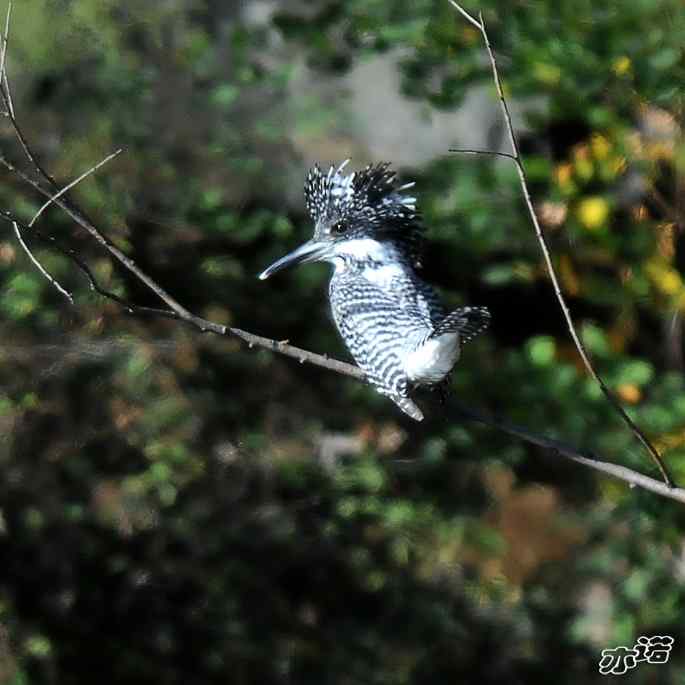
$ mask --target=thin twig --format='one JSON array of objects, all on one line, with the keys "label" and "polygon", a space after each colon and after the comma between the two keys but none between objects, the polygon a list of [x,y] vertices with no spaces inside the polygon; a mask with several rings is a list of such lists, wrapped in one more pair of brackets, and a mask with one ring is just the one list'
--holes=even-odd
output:
[{"label": "thin twig", "polygon": [[527,178],[507,101],[505,97],[495,57],[481,12],[477,20],[453,0],[448,1],[472,24],[479,30],[482,35],[491,65],[493,77],[505,122],[513,154],[511,158],[516,166],[524,199],[538,240],[555,293],[571,336],[586,369],[599,386],[605,396],[648,452],[660,471],[666,485],[673,488],[673,482],[657,450],[642,431],[630,417],[595,369],[577,332],[561,289],[557,275],[553,264],[549,247],[536,214],[528,188]]},{"label": "thin twig", "polygon": [[512,154],[496,151],[474,149],[460,148],[451,148],[447,151],[454,153],[474,155],[494,156],[504,158],[510,160],[516,161],[516,157]]},{"label": "thin twig", "polygon": [[7,93],[7,104],[10,116],[14,119],[14,107],[8,80],[7,71],[5,70],[2,75],[2,81],[4,89]]},{"label": "thin twig", "polygon": [[[91,290],[98,293],[104,297],[115,302],[124,308],[128,313],[133,314],[137,308],[116,294],[104,288],[99,284],[90,267],[80,256],[76,251],[71,248],[61,245],[54,236],[46,235],[34,228],[32,232],[34,236],[45,243],[50,245],[75,263],[78,269],[82,271],[88,281]],[[156,310],[155,313],[161,315],[167,312],[164,310]],[[0,217],[6,218],[9,213],[1,212]],[[14,219],[12,223],[17,223]]]},{"label": "thin twig", "polygon": [[28,224],[31,228],[36,221],[47,207],[51,204],[58,198],[76,185],[85,178],[97,170],[109,161],[121,153],[122,149],[120,148],[89,169],[58,192],[45,202],[36,213]]},{"label": "thin twig", "polygon": [[0,59],[0,84],[3,84],[7,92],[7,99],[6,103],[9,114],[14,118],[14,109],[9,86],[6,67],[6,59],[9,37],[10,20],[12,8],[12,0],[9,0],[7,10],[5,26],[2,41],[2,53]]},{"label": "thin twig", "polygon": [[[83,228],[118,261],[128,270],[142,282],[182,318],[193,318],[192,314],[187,310],[150,277],[137,267],[134,261],[119,249],[110,239],[103,235],[91,220],[79,209],[64,197],[55,197],[53,192],[43,187],[40,183],[17,167],[0,153],[0,164],[20,178],[25,182],[62,209],[79,225]],[[28,144],[26,148],[33,159],[33,154]]]},{"label": "thin twig", "polygon": [[559,441],[535,434],[524,428],[502,421],[480,411],[452,403],[451,407],[458,413],[471,420],[490,426],[524,441],[542,448],[550,454],[563,457],[628,483],[632,487],[639,487],[670,499],[685,503],[685,489],[667,484],[623,466],[601,460],[593,452],[584,452],[575,447]]},{"label": "thin twig", "polygon": [[6,57],[8,44],[9,35],[10,19],[12,7],[12,0],[9,0],[7,10],[5,26],[3,35],[2,40],[2,52],[0,58],[0,74],[5,72]]},{"label": "thin twig", "polygon": [[479,31],[483,32],[483,26],[473,17],[465,10],[453,0],[449,0],[450,4],[458,10],[466,20],[476,27]]},{"label": "thin twig", "polygon": [[10,86],[7,76],[6,61],[6,54],[9,38],[9,34],[10,18],[12,6],[12,0],[9,0],[5,28],[2,41],[2,67],[0,70],[0,96],[6,108],[5,113],[8,117],[19,142],[23,150],[29,161],[44,179],[55,188],[57,188],[57,184],[55,180],[45,169],[34,155],[16,119],[13,104]]},{"label": "thin twig", "polygon": [[73,305],[74,302],[72,294],[64,288],[61,285],[47,270],[35,256],[28,245],[24,240],[17,222],[13,221],[13,227],[18,242],[26,254],[39,271],[53,286],[60,293]]},{"label": "thin twig", "polygon": [[29,146],[21,128],[16,120],[11,102],[11,95],[7,84],[6,79],[0,79],[0,95],[7,109],[6,115],[7,115],[23,150],[29,161],[45,179],[49,183],[54,187],[57,188],[56,182],[47,172],[35,156]]}]

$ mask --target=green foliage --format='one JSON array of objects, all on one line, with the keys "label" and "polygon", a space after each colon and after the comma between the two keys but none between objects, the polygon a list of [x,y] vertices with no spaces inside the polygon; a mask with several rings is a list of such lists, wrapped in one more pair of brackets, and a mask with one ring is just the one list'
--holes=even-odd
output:
[{"label": "green foliage", "polygon": [[[430,394],[418,395],[428,419],[419,426],[404,419],[386,399],[358,383],[160,319],[133,317],[91,292],[78,270],[28,236],[42,262],[77,298],[73,309],[35,269],[15,242],[10,225],[0,240],[0,384],[0,680],[17,685],[102,681],[176,683],[547,683],[606,682],[597,669],[602,648],[633,644],[639,635],[672,634],[677,643],[668,665],[640,664],[630,683],[681,683],[685,669],[682,651],[683,582],[682,507],[527,447],[507,436],[450,417]],[[254,275],[311,233],[300,197],[306,164],[351,156],[356,167],[369,157],[344,76],[364,61],[394,60],[403,96],[373,115],[373,132],[394,130],[397,111],[420,103],[427,118],[468,102],[476,89],[497,104],[480,35],[446,2],[359,0],[279,3],[274,14],[259,19],[264,3],[162,3],[24,0],[15,4],[8,61],[19,119],[46,167],[64,184],[119,146],[126,152],[70,192],[113,240],[190,309],[214,320],[336,356],[345,354],[325,313],[326,267],[308,266],[261,284]],[[508,3],[484,0],[482,10],[518,120],[531,190],[581,337],[607,383],[661,450],[676,480],[685,484],[685,383],[683,375],[683,107],[685,16],[678,0]],[[451,383],[457,399],[653,475],[651,462],[583,369],[569,338],[520,196],[516,171],[507,161],[445,153],[410,171],[428,231],[425,276],[440,287],[447,305],[484,304],[493,312],[493,328],[466,349]],[[83,254],[104,286],[141,305],[159,305],[54,208],[40,218],[41,229]],[[30,220],[37,201],[8,176],[0,191],[1,204]],[[3,153],[23,163],[23,153],[6,126],[0,133]],[[496,146],[499,131],[484,131]]]}]

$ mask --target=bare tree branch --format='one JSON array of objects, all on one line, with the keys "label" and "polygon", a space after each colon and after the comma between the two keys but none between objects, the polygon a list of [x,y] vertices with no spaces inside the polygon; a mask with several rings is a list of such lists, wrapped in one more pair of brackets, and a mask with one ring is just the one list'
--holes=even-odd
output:
[{"label": "bare tree branch", "polygon": [[29,227],[33,226],[44,210],[58,198],[76,185],[85,178],[97,170],[109,161],[121,153],[122,149],[120,148],[89,169],[62,189],[43,204],[33,217],[29,223]]},{"label": "bare tree branch", "polygon": [[71,293],[61,286],[59,282],[53,277],[35,256],[28,245],[24,240],[18,225],[17,221],[12,221],[14,230],[17,240],[29,258],[39,271],[55,288],[61,294],[73,305],[74,303],[73,297]]},{"label": "bare tree branch", "polygon": [[467,21],[468,21],[481,32],[483,31],[483,27],[482,23],[480,23],[458,4],[453,0],[449,0],[450,4],[458,10]]},{"label": "bare tree branch", "polygon": [[[47,189],[0,154],[0,164],[10,171],[62,209],[79,225],[83,228],[120,263],[143,283],[182,318],[187,317],[194,318],[189,312],[159,285],[137,267],[134,261],[125,254],[104,235],[84,213],[64,197],[56,196],[52,191]],[[44,177],[51,178],[46,172],[42,172],[34,160],[34,165]],[[30,147],[26,145],[30,159],[35,160]]]},{"label": "bare tree branch", "polygon": [[8,78],[7,79],[6,59],[9,37],[10,18],[13,3],[12,0],[8,0],[8,6],[5,27],[2,39],[2,53],[0,57],[0,96],[6,108],[5,115],[9,117],[10,122],[22,148],[29,161],[46,181],[56,188],[57,185],[54,179],[47,172],[33,154],[27,143],[26,139],[16,120]]},{"label": "bare tree branch", "polygon": [[[365,382],[364,372],[356,366],[290,345],[288,341],[278,341],[263,337],[238,328],[224,326],[192,314],[143,271],[108,238],[95,225],[81,209],[63,195],[68,188],[56,193],[57,183],[39,163],[15,119],[13,113],[8,112],[11,122],[27,157],[37,172],[52,188],[47,188],[10,162],[4,155],[0,154],[0,165],[60,208],[95,239],[107,252],[167,305],[168,309],[141,307],[131,304],[99,285],[89,266],[73,249],[61,246],[57,240],[23,224],[7,210],[0,210],[0,217],[13,225],[15,231],[21,239],[21,229],[31,231],[33,236],[51,245],[74,262],[86,277],[92,290],[122,306],[128,313],[157,315],[182,321],[200,331],[239,338],[252,347],[261,347],[340,374]],[[501,421],[479,411],[451,403],[455,410],[462,417],[485,424],[543,449],[553,455],[563,457],[628,483],[632,487],[639,487],[664,497],[685,503],[685,490],[665,484],[630,469],[601,460],[594,455],[567,444],[538,435],[520,427]],[[0,95],[7,104],[9,94],[4,83],[0,81]],[[499,156],[511,157],[521,169],[520,158],[500,152]],[[468,151],[474,154],[491,154],[484,151]],[[37,264],[46,277],[52,278]]]},{"label": "bare tree branch", "polygon": [[[84,228],[114,257],[163,301],[169,306],[168,310],[140,307],[129,304],[98,287],[94,287],[96,281],[81,259],[79,266],[89,278],[92,287],[104,296],[116,301],[132,313],[155,314],[183,321],[204,333],[209,332],[221,335],[232,335],[246,342],[250,347],[257,346],[295,358],[302,363],[306,362],[360,379],[364,379],[364,374],[358,367],[290,345],[286,342],[273,340],[256,335],[238,328],[224,326],[195,315],[187,310],[141,269],[106,237],[95,226],[81,211],[63,198],[55,198],[54,203],[61,207],[76,223]],[[52,193],[15,166],[0,153],[0,164],[46,197],[52,197]],[[12,221],[17,221],[8,211],[0,212],[0,217],[8,218]],[[68,256],[74,257],[73,250]]]},{"label": "bare tree branch", "polygon": [[9,0],[7,9],[5,25],[2,40],[2,51],[0,57],[0,74],[4,74],[5,70],[7,50],[8,46],[10,21],[12,8],[12,0]]},{"label": "bare tree branch", "polygon": [[464,148],[450,148],[449,151],[455,153],[473,155],[494,156],[516,161],[516,157],[511,154],[497,151],[485,150],[472,149]]},{"label": "bare tree branch", "polygon": [[513,127],[509,106],[505,97],[494,53],[491,45],[482,14],[477,20],[453,0],[448,0],[461,14],[468,21],[480,31],[490,60],[493,77],[505,122],[510,143],[513,153],[510,157],[516,166],[524,199],[545,261],[546,267],[570,334],[587,371],[598,384],[607,399],[619,414],[633,433],[646,449],[657,466],[667,486],[673,487],[673,482],[658,451],[644,433],[630,417],[594,367],[587,351],[578,334],[561,289],[557,275],[552,261],[550,249],[537,217],[528,188],[527,178],[518,143]]},{"label": "bare tree branch", "polygon": [[10,20],[12,8],[12,0],[9,0],[8,4],[4,31],[2,39],[2,51],[0,59],[0,85],[7,93],[6,106],[7,104],[8,114],[14,117],[14,109],[11,96],[7,74],[6,65],[6,59],[9,37]]},{"label": "bare tree branch", "polygon": [[468,419],[484,424],[520,439],[530,444],[538,446],[553,456],[560,456],[598,471],[628,483],[631,488],[638,487],[670,499],[685,503],[685,489],[659,481],[623,466],[601,460],[596,454],[590,451],[583,451],[574,446],[533,433],[527,429],[495,418],[477,410],[453,404],[455,411]]}]

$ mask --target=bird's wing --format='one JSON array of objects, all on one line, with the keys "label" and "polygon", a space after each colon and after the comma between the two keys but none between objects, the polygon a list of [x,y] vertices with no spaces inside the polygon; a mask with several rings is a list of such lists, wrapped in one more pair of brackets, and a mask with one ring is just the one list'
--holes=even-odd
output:
[{"label": "bird's wing", "polygon": [[491,317],[488,309],[484,307],[467,307],[455,309],[443,319],[435,328],[430,338],[435,338],[448,333],[458,333],[461,342],[467,342],[487,328]]},{"label": "bird's wing", "polygon": [[414,320],[423,324],[428,331],[444,318],[445,312],[441,302],[434,288],[424,281],[414,271],[404,270],[393,279],[390,289],[393,299],[397,300],[402,308],[406,310],[409,316]]}]

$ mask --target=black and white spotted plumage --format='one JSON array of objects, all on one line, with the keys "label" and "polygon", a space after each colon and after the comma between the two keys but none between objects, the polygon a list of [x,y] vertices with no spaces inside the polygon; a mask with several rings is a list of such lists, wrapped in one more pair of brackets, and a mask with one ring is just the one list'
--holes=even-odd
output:
[{"label": "black and white spotted plumage", "polygon": [[329,290],[331,309],[336,326],[356,362],[364,371],[368,379],[379,391],[395,400],[405,412],[417,419],[422,418],[421,412],[408,398],[410,383],[403,365],[403,359],[413,340],[417,341],[433,330],[432,321],[438,310],[431,291],[415,287],[420,283],[410,269],[398,270],[386,288],[368,278],[369,268],[357,268],[351,267],[336,270],[331,280]]},{"label": "black and white spotted plumage", "polygon": [[306,205],[315,225],[314,238],[264,271],[261,279],[290,264],[318,260],[330,261],[335,268],[329,287],[329,297],[334,321],[352,356],[378,391],[392,399],[403,411],[416,420],[424,418],[422,412],[409,396],[414,386],[438,384],[446,378],[459,356],[461,344],[481,332],[489,324],[489,312],[483,307],[463,307],[447,315],[434,289],[419,277],[416,270],[422,242],[422,227],[415,208],[415,198],[403,193],[414,184],[399,185],[388,164],[370,165],[360,172],[343,175],[345,163],[324,173],[316,165],[309,173],[305,186]]}]

